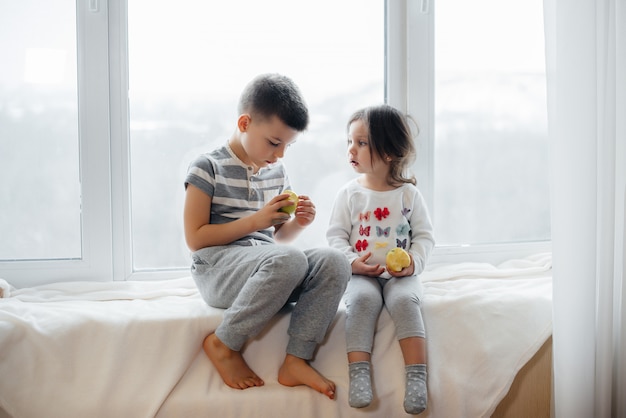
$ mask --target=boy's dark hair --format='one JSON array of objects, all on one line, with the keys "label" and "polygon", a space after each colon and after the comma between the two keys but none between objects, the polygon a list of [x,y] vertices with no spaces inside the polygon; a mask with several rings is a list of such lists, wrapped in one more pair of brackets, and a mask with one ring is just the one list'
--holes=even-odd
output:
[{"label": "boy's dark hair", "polygon": [[[410,117],[403,114],[393,107],[386,104],[382,105],[369,107],[359,110],[353,114],[348,123],[348,129],[353,122],[360,120],[367,126],[369,133],[369,144],[371,155],[377,154],[381,159],[390,158],[389,164],[390,166],[388,182],[393,185],[398,185],[404,183],[416,184],[416,178],[408,172],[410,164],[414,161],[416,153],[412,134],[409,124]],[[417,125],[415,125],[417,134]]]},{"label": "boy's dark hair", "polygon": [[268,119],[275,115],[288,126],[296,131],[301,132],[307,128],[309,120],[308,109],[300,91],[294,82],[288,77],[278,74],[263,74],[255,78],[246,86],[241,95],[238,108],[240,114],[248,113],[252,116],[258,116]]}]

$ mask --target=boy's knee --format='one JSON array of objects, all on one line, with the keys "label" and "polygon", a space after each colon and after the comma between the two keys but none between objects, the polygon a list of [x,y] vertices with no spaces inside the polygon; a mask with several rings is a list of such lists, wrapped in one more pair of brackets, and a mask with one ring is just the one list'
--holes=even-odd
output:
[{"label": "boy's knee", "polygon": [[345,254],[339,250],[332,248],[328,247],[324,247],[319,249],[321,259],[323,260],[326,267],[334,270],[336,275],[346,278],[346,283],[351,275],[351,266]]},{"label": "boy's knee", "polygon": [[272,269],[274,269],[276,273],[296,279],[304,277],[308,269],[308,263],[306,255],[301,251],[296,248],[285,246],[282,252],[273,256],[271,260],[268,260]]}]

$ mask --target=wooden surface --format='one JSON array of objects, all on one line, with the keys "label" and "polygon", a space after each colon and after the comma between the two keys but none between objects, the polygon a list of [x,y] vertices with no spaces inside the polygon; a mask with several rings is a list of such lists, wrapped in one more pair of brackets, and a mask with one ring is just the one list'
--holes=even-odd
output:
[{"label": "wooden surface", "polygon": [[513,383],[508,393],[496,409],[491,418],[550,418],[551,414],[552,361],[552,338],[550,337],[538,351],[532,359],[520,370]]}]

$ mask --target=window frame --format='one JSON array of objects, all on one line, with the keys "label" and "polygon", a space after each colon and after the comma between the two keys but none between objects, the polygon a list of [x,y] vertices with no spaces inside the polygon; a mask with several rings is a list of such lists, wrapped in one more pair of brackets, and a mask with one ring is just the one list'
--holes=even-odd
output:
[{"label": "window frame", "polygon": [[[130,200],[129,85],[127,29],[128,15],[128,0],[98,0],[76,3],[79,118],[80,167],[82,202],[82,260],[0,261],[0,274],[19,287],[62,281],[156,280],[178,277],[187,273],[185,269],[133,271]],[[413,168],[432,215],[434,196],[434,10],[431,1],[385,0],[385,101],[409,114],[419,123],[418,157]],[[551,242],[533,242],[490,245],[436,246],[430,263],[473,261],[498,263],[507,259],[551,251]]]},{"label": "window frame", "polygon": [[[404,69],[407,73],[399,80],[391,80],[393,88],[407,92],[405,102],[392,97],[389,103],[401,108],[419,124],[419,134],[417,148],[418,153],[413,169],[418,181],[418,185],[430,210],[431,217],[435,216],[434,206],[435,116],[434,111],[435,93],[434,89],[435,83],[435,11],[436,1],[430,0],[412,1],[408,0],[399,6],[407,19],[403,26],[399,25],[395,29],[403,28],[406,33],[395,35],[394,41],[399,45],[389,45],[390,49],[398,46],[405,50],[405,61],[399,60],[388,62],[388,66]],[[513,258],[520,258],[539,253],[551,252],[551,241],[534,241],[530,242],[519,242],[488,244],[436,245],[428,263],[464,262],[475,261],[497,264]]]},{"label": "window frame", "polygon": [[111,196],[112,215],[113,271],[112,280],[155,280],[179,277],[187,271],[183,269],[144,269],[136,272],[133,267],[133,258],[131,216],[130,122],[129,95],[128,22],[128,0],[109,0],[109,27],[110,59],[109,63],[110,73],[111,122],[110,147],[112,156],[111,161],[111,181],[113,192]]},{"label": "window frame", "polygon": [[99,281],[111,280],[112,274],[111,213],[110,201],[111,189],[109,179],[111,170],[109,148],[109,82],[108,61],[109,49],[108,36],[109,32],[106,0],[101,0],[97,11],[92,11],[87,2],[76,2],[76,18],[78,106],[79,156],[81,199],[81,259],[71,259],[8,261],[0,261],[0,274],[21,287],[31,286],[49,282],[86,280]]}]

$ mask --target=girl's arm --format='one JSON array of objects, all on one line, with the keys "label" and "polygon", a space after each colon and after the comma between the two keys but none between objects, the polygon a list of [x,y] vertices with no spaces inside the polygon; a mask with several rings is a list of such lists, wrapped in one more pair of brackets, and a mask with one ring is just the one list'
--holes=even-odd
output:
[{"label": "girl's arm", "polygon": [[343,188],[337,195],[333,204],[326,236],[329,246],[340,250],[347,256],[351,264],[358,256],[354,251],[350,243],[351,227],[352,229],[350,210],[348,204],[347,192]]},{"label": "girl's arm", "polygon": [[366,264],[372,253],[368,252],[360,256],[355,251],[350,243],[350,239],[352,224],[350,211],[348,203],[348,192],[344,189],[336,197],[331,214],[330,219],[329,227],[326,234],[329,245],[342,251],[347,257],[351,265],[353,275],[354,274],[376,277],[380,276],[386,269],[378,264],[374,265]]},{"label": "girl's arm", "polygon": [[414,265],[414,274],[418,275],[422,273],[425,267],[428,258],[435,244],[433,229],[427,207],[421,193],[418,191],[415,196],[412,210],[410,218],[411,231],[411,246],[409,251]]},{"label": "girl's arm", "polygon": [[[331,215],[329,227],[326,233],[329,246],[341,250],[347,257],[351,264],[352,274],[378,277],[384,272],[384,268],[379,265],[368,265],[367,260],[372,256],[371,252],[367,252],[363,256],[359,256],[354,250],[349,241],[351,224],[348,210],[345,214],[336,201]],[[345,204],[343,209],[348,209]]]}]

